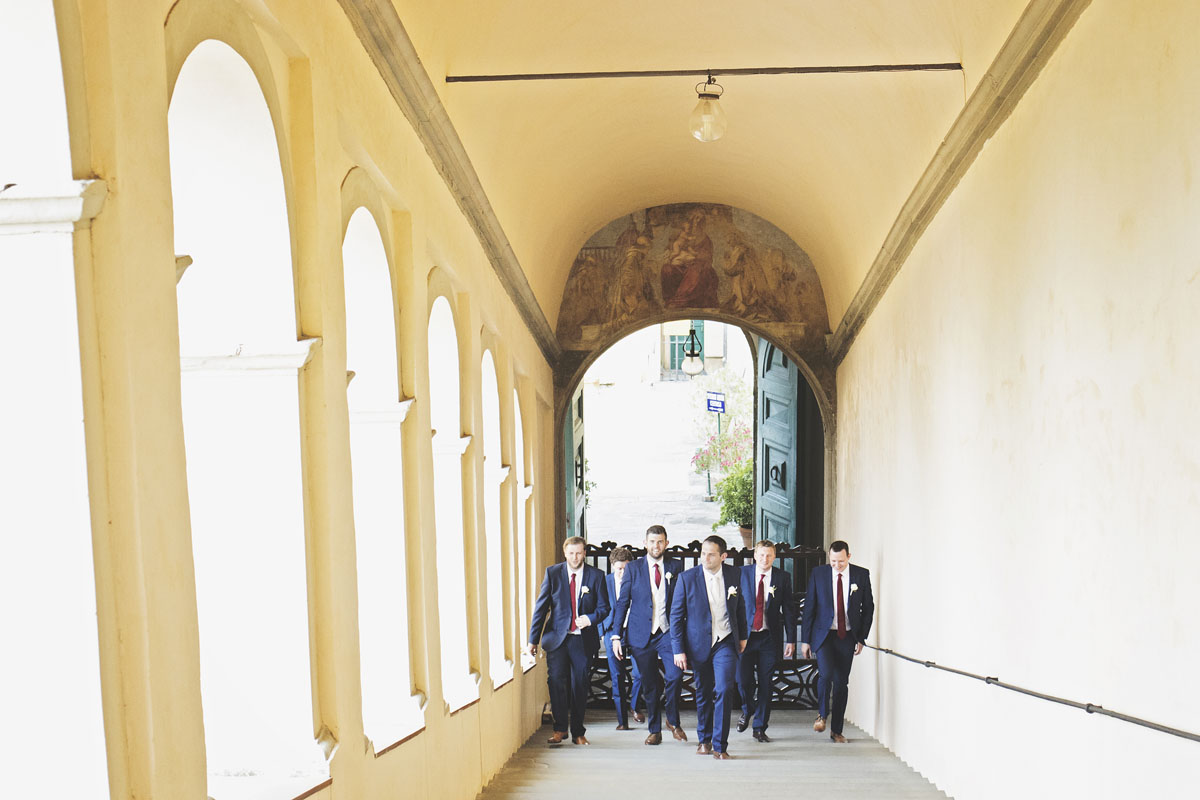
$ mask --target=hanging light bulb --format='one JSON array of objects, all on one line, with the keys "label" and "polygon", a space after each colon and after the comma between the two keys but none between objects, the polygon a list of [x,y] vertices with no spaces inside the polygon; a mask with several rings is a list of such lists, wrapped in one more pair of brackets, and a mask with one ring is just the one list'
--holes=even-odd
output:
[{"label": "hanging light bulb", "polygon": [[702,142],[715,141],[723,136],[727,127],[726,114],[718,102],[723,93],[723,87],[715,82],[709,71],[707,81],[696,85],[698,103],[689,118],[689,126],[693,137]]},{"label": "hanging light bulb", "polygon": [[703,347],[700,343],[693,324],[690,329],[683,351],[684,358],[681,364],[681,370],[690,377],[700,374],[704,369],[704,362],[701,355]]}]

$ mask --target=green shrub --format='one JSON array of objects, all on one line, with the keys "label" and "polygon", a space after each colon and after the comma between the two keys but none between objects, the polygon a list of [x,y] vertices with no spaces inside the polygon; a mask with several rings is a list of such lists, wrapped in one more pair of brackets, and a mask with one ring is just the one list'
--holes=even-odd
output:
[{"label": "green shrub", "polygon": [[716,497],[720,498],[721,506],[719,520],[712,526],[715,531],[717,527],[731,522],[747,528],[753,526],[755,508],[754,485],[754,461],[749,459],[737,466],[722,480],[716,486]]}]

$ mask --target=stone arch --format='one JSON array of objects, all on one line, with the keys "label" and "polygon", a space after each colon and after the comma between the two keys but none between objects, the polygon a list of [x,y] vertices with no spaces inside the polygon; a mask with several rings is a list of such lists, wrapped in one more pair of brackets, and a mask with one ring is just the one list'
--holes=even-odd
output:
[{"label": "stone arch", "polygon": [[[555,367],[554,429],[561,431],[571,398],[591,363],[625,336],[650,325],[681,319],[707,319],[731,324],[770,341],[796,365],[816,398],[823,428],[825,472],[824,515],[827,536],[834,526],[834,459],[836,435],[836,369],[825,346],[830,327],[821,283],[810,258],[794,240],[767,220],[742,209],[712,203],[679,203],[638,210],[613,220],[592,235],[578,252],[564,288],[556,333],[563,355]],[[556,516],[565,516],[565,486],[556,490]],[[563,462],[562,443],[556,437],[556,465]]]}]

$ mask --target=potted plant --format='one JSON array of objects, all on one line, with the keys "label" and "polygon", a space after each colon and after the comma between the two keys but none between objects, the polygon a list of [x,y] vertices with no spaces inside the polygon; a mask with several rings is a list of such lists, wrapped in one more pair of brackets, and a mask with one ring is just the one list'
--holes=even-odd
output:
[{"label": "potted plant", "polygon": [[733,468],[724,479],[717,484],[716,496],[721,502],[720,516],[713,526],[714,530],[724,524],[735,523],[739,526],[743,541],[743,547],[752,546],[752,531],[755,509],[754,486],[754,463],[752,459],[747,459]]}]

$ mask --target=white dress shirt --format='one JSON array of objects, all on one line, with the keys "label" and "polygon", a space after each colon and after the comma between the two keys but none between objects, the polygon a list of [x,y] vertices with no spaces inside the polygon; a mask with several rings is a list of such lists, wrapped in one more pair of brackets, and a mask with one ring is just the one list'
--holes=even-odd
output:
[{"label": "white dress shirt", "polygon": [[706,584],[708,600],[712,622],[712,645],[731,634],[731,627],[727,604],[727,590],[724,578],[723,571],[719,569],[714,573],[702,568]]},{"label": "white dress shirt", "polygon": [[760,579],[763,587],[763,603],[764,611],[761,628],[755,630],[766,631],[769,627],[766,612],[765,610],[771,596],[770,592],[772,585],[772,575],[770,567],[765,571],[756,567],[754,586],[754,590],[755,594],[754,598],[745,598],[745,601],[750,604],[752,621],[757,602],[757,592]]},{"label": "white dress shirt", "polygon": [[[576,594],[575,601],[576,617],[580,616],[578,610],[580,606],[580,599],[582,595],[583,583],[583,571],[582,566],[577,570],[571,570],[568,566],[567,571],[568,591],[572,574],[575,576]],[[568,635],[582,635],[582,629],[577,626],[575,630],[568,630]]]},{"label": "white dress shirt", "polygon": [[838,626],[837,621],[837,578],[839,574],[843,576],[842,580],[843,586],[842,590],[846,617],[847,630],[849,630],[849,617],[851,586],[849,564],[847,564],[845,571],[840,573],[835,570],[831,570],[832,574],[831,594],[834,603],[831,630],[836,631]]}]

